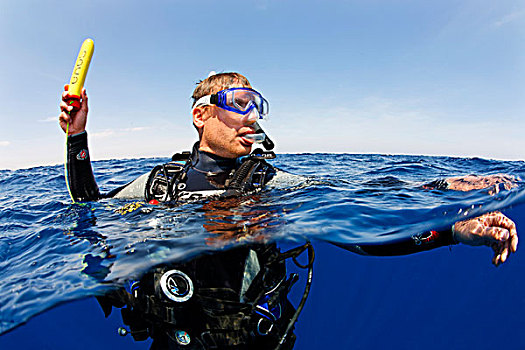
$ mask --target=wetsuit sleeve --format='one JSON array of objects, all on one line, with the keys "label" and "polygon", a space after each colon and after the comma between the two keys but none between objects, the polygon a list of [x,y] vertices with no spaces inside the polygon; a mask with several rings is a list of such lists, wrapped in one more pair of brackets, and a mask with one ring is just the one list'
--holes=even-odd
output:
[{"label": "wetsuit sleeve", "polygon": [[90,201],[100,199],[100,192],[94,177],[89,155],[87,139],[87,132],[68,137],[67,145],[68,147],[68,159],[67,163],[68,177],[69,184],[73,198],[77,201]]},{"label": "wetsuit sleeve", "polygon": [[404,239],[383,244],[372,244],[354,245],[335,243],[334,244],[344,249],[363,255],[386,256],[390,256],[405,255],[430,250],[435,248],[457,244],[453,238],[451,229],[445,229],[447,230],[433,231],[429,231],[411,236],[411,237]]}]

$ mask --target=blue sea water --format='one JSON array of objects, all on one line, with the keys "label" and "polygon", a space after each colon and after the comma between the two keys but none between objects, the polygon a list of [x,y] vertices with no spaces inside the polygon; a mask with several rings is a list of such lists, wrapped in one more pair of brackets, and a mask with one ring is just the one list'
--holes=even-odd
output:
[{"label": "blue sea water", "polygon": [[[336,247],[329,243],[379,243],[391,241],[431,229],[447,227],[454,222],[499,209],[517,222],[518,232],[525,226],[525,188],[520,180],[515,188],[490,195],[486,189],[467,192],[424,190],[421,185],[434,179],[471,174],[508,174],[525,179],[525,163],[468,158],[337,154],[291,154],[278,156],[273,165],[289,172],[307,177],[300,185],[290,184],[237,200],[195,202],[176,207],[154,206],[116,199],[108,199],[83,205],[72,205],[66,191],[62,165],[16,170],[0,170],[0,272],[0,349],[29,349],[148,348],[150,342],[134,342],[130,337],[120,338],[115,331],[122,323],[117,311],[106,320],[94,298],[139,276],[150,267],[163,263],[185,260],[208,252],[260,240],[275,240],[284,246],[293,246],[311,239],[316,249],[314,280],[309,299],[296,327],[296,349],[444,349],[488,349],[503,346],[514,349],[525,348],[525,337],[521,330],[525,322],[525,282],[522,271],[524,263],[520,249],[501,267],[490,266],[491,252],[490,248],[457,246],[401,257],[384,258],[360,256]],[[95,175],[103,193],[132,180],[167,159],[150,158],[94,162]],[[298,301],[302,292],[301,288],[294,288],[290,299]]]}]

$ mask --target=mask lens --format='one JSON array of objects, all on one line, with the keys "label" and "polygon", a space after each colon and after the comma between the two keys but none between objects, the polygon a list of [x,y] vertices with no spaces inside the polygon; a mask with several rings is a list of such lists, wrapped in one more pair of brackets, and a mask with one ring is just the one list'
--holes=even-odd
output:
[{"label": "mask lens", "polygon": [[249,112],[253,109],[257,109],[258,114],[261,118],[265,117],[268,113],[269,105],[267,101],[257,92],[247,88],[236,88],[229,90],[224,90],[225,94],[225,98],[224,100],[227,107],[231,110],[244,115]]},{"label": "mask lens", "polygon": [[231,93],[231,98],[227,100],[229,100],[231,104],[230,106],[244,112],[251,108],[252,104],[258,105],[255,100],[256,96],[252,91],[246,90],[234,90],[229,93]]}]

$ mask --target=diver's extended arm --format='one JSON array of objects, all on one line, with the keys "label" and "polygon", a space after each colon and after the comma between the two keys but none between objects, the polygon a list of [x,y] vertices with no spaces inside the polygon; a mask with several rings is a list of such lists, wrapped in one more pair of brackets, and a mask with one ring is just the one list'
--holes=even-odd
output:
[{"label": "diver's extended arm", "polygon": [[509,190],[517,186],[516,182],[521,180],[511,175],[499,174],[495,174],[493,175],[480,176],[478,175],[470,175],[458,177],[452,177],[433,181],[424,185],[423,188],[428,189],[447,190],[464,191],[468,191],[488,188],[491,195],[497,193],[502,189]]},{"label": "diver's extended arm", "polygon": [[431,231],[414,235],[408,238],[384,244],[374,244],[354,245],[335,243],[334,244],[345,249],[364,255],[386,256],[405,255],[428,250],[443,246],[451,245],[461,243],[473,246],[478,246],[485,245],[490,247],[494,250],[493,264],[497,266],[506,261],[510,253],[516,252],[518,243],[518,236],[515,223],[510,219],[500,212],[491,212],[475,218],[457,222],[449,230]]},{"label": "diver's extended arm", "polygon": [[407,238],[386,243],[380,244],[346,244],[331,242],[334,244],[342,248],[362,255],[385,256],[394,256],[411,254],[436,248],[450,245],[457,244],[454,239],[452,229],[436,231],[430,231],[417,234]]}]

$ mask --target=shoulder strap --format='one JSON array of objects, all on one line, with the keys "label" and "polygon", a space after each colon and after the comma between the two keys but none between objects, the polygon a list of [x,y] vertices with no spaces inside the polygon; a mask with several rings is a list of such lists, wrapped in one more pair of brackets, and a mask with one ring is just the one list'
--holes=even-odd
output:
[{"label": "shoulder strap", "polygon": [[255,149],[248,157],[244,158],[240,166],[233,174],[231,178],[227,183],[226,191],[221,197],[230,197],[243,195],[252,192],[256,192],[262,189],[273,176],[276,170],[265,160],[275,158],[275,153],[262,151],[261,149]]},{"label": "shoulder strap", "polygon": [[[145,197],[146,201],[156,200],[162,202],[176,200],[178,192],[185,186],[186,174],[191,164],[191,155],[189,151],[172,155],[172,161],[165,164],[156,166],[151,172],[145,187]],[[185,160],[184,165],[178,162]]]}]

